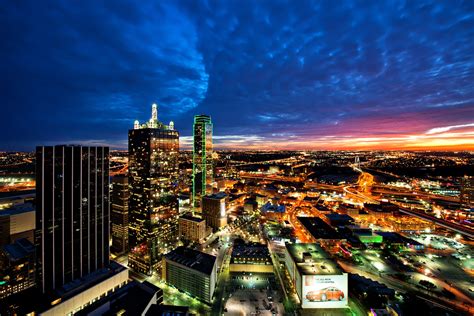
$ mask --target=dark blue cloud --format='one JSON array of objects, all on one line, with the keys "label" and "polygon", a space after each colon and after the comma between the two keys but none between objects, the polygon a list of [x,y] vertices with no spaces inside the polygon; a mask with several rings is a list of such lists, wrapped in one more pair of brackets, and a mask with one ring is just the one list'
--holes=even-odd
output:
[{"label": "dark blue cloud", "polygon": [[[174,120],[182,135],[191,135],[192,115],[200,113],[211,114],[215,124],[215,134],[235,140],[237,135],[249,135],[261,142],[300,137],[341,135],[354,133],[353,122],[359,122],[367,135],[422,133],[431,128],[474,123],[474,3],[470,1],[340,1],[307,2],[253,1],[111,1],[101,4],[95,1],[69,2],[10,1],[0,7],[0,34],[2,39],[0,96],[2,120],[0,135],[0,149],[30,149],[36,144],[55,142],[97,142],[123,146],[127,131],[135,119],[148,120],[150,104],[156,102],[160,105],[159,114],[164,121]],[[387,122],[385,131],[370,128],[378,122]],[[413,123],[397,125],[392,119],[398,116]]]}]

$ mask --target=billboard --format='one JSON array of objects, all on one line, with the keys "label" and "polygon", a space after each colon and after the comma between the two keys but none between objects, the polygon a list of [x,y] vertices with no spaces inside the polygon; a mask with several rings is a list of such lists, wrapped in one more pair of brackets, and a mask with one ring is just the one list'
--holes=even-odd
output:
[{"label": "billboard", "polygon": [[302,285],[302,308],[343,308],[347,307],[348,301],[348,277],[345,273],[341,275],[304,275]]}]

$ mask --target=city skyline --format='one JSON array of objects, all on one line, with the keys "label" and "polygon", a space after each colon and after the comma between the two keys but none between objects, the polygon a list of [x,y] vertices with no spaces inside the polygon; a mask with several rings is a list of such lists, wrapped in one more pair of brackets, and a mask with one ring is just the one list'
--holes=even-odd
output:
[{"label": "city skyline", "polygon": [[92,2],[76,6],[69,3],[52,3],[47,7],[35,2],[8,3],[0,13],[5,47],[0,53],[3,73],[1,99],[4,121],[1,128],[0,150],[33,150],[37,144],[77,143],[88,145],[106,145],[114,149],[126,149],[127,133],[136,119],[144,122],[150,104],[158,103],[160,117],[174,121],[181,134],[181,149],[192,149],[192,116],[199,114],[211,114],[215,126],[214,141],[216,149],[304,149],[474,150],[474,3],[467,1],[452,2],[420,1],[414,2],[360,3],[348,1],[335,5],[328,2],[310,4],[303,1],[297,6],[282,2],[189,2],[135,3],[126,1],[102,6]]}]

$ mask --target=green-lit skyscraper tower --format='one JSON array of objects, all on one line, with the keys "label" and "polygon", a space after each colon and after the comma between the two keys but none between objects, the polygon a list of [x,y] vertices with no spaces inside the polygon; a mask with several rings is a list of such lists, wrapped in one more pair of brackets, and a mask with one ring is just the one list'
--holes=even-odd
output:
[{"label": "green-lit skyscraper tower", "polygon": [[193,177],[192,202],[194,207],[199,207],[201,203],[201,196],[212,193],[213,172],[212,153],[213,148],[212,139],[213,127],[211,117],[207,115],[197,115],[194,117],[193,136]]}]

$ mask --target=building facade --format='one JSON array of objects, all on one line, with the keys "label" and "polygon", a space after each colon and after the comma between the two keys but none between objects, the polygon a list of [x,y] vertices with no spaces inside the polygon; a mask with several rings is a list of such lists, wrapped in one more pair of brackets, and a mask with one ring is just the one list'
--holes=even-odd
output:
[{"label": "building facade", "polygon": [[0,300],[11,295],[21,292],[31,287],[35,286],[35,246],[28,239],[22,238],[11,244],[0,247]]},{"label": "building facade", "polygon": [[225,201],[227,196],[225,193],[221,192],[216,194],[208,195],[202,197],[202,216],[206,221],[207,225],[213,228],[213,230],[217,230],[227,224],[226,205]]},{"label": "building facade", "polygon": [[109,220],[110,216],[109,191],[109,147],[90,147],[71,145],[59,145],[57,146],[41,146],[36,148],[36,214],[36,236],[39,279],[43,293],[59,288],[67,283],[82,277],[92,272],[105,267],[109,265]]},{"label": "building facade", "polygon": [[206,302],[211,303],[216,283],[217,273],[216,257],[202,252],[181,246],[170,252],[163,257],[162,274],[163,279],[169,284],[185,292]]},{"label": "building facade", "polygon": [[461,178],[461,183],[460,200],[461,206],[465,208],[470,208],[474,207],[474,177],[466,177],[468,176]]},{"label": "building facade", "polygon": [[212,151],[213,147],[212,139],[213,127],[210,116],[206,115],[196,115],[194,118],[193,133],[193,158],[192,197],[192,202],[194,207],[199,207],[201,202],[201,196],[212,193],[213,171]]},{"label": "building facade", "polygon": [[28,239],[32,243],[34,243],[35,221],[35,216],[36,214],[34,206],[30,203],[13,205],[3,210],[0,210],[0,246],[14,243],[16,239],[24,238]]},{"label": "building facade", "polygon": [[195,242],[200,242],[207,237],[206,232],[206,221],[202,218],[197,217],[189,215],[182,215],[179,219],[179,235],[182,240],[190,241]]},{"label": "building facade", "polygon": [[117,175],[112,178],[111,205],[111,235],[112,239],[111,252],[118,255],[122,254],[128,251],[128,204],[129,196],[128,177],[123,175]]},{"label": "building facade", "polygon": [[166,125],[158,121],[157,106],[153,105],[151,119],[146,123],[141,125],[135,120],[134,128],[128,132],[129,160],[129,186],[130,190],[129,205],[129,267],[137,271],[150,275],[159,265],[161,254],[173,248],[178,238],[178,203],[179,161],[179,133],[174,128],[174,122]]}]

